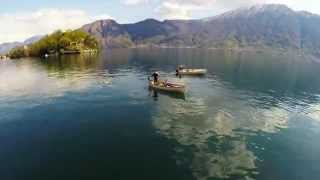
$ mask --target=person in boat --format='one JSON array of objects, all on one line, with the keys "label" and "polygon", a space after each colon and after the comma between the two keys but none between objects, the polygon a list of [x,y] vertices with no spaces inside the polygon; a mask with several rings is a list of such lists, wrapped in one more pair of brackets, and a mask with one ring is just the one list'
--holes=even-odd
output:
[{"label": "person in boat", "polygon": [[178,76],[180,71],[184,69],[184,66],[180,65],[176,68],[176,76]]},{"label": "person in boat", "polygon": [[159,79],[160,74],[158,72],[154,72],[152,75],[154,83],[157,84]]}]

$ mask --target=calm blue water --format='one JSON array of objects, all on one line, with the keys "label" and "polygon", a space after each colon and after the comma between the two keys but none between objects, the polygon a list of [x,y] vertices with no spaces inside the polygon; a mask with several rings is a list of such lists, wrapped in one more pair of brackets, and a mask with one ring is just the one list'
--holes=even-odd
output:
[{"label": "calm blue water", "polygon": [[[117,180],[138,179],[181,180],[232,179],[260,179],[264,180],[277,179],[299,179],[316,180],[320,178],[320,64],[295,55],[275,53],[242,53],[195,49],[147,49],[143,50],[115,50],[103,52],[98,56],[65,56],[60,58],[38,59],[25,59],[0,62],[0,180],[33,180],[108,179]],[[162,78],[185,83],[188,87],[185,97],[150,91],[147,86],[147,76],[154,70],[160,71]],[[175,67],[181,63],[191,67],[208,68],[208,76],[175,78],[174,73]]]}]

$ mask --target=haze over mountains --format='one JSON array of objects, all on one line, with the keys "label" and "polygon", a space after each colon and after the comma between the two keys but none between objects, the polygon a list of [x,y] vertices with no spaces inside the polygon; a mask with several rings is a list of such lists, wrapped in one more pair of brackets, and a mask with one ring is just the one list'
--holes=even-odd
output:
[{"label": "haze over mountains", "polygon": [[0,44],[0,53],[5,53],[16,47],[21,46],[27,45],[37,41],[41,39],[44,36],[38,35],[31,37],[27,39],[23,42],[14,42],[4,43]]},{"label": "haze over mountains", "polygon": [[113,20],[101,20],[85,25],[81,29],[98,38],[104,48],[126,48],[146,46],[167,47],[189,47],[212,48],[230,48],[265,47],[303,50],[315,54],[320,54],[320,16],[306,12],[295,11],[284,5],[270,4],[266,5],[258,5],[250,7],[238,9],[213,17],[195,20],[170,20],[160,21],[153,19],[149,19],[139,22],[131,24],[120,24]]}]

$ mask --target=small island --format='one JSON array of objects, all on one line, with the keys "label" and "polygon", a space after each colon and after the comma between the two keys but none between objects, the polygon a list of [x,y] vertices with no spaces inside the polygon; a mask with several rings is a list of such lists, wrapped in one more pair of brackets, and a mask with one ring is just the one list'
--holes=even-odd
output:
[{"label": "small island", "polygon": [[97,39],[93,36],[88,34],[88,33],[81,30],[73,30],[64,31],[58,30],[51,34],[45,36],[38,41],[28,45],[17,47],[11,50],[8,54],[9,57],[13,59],[17,58],[28,57],[44,57],[56,55],[70,54],[93,53],[97,53],[99,48],[99,43]]}]

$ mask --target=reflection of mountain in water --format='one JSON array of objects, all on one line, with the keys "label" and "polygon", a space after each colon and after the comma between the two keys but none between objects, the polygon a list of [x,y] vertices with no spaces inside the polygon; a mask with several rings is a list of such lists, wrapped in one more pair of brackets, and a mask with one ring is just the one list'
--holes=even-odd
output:
[{"label": "reflection of mountain in water", "polygon": [[[221,178],[232,178],[236,177],[245,179],[253,178],[258,173],[256,169],[256,157],[248,148],[246,138],[259,132],[274,133],[278,132],[281,128],[286,128],[288,123],[288,112],[275,106],[266,108],[258,103],[254,106],[246,104],[242,100],[237,98],[237,91],[218,88],[206,87],[204,91],[211,89],[212,92],[210,98],[204,98],[199,95],[189,98],[185,101],[174,100],[170,101],[159,101],[158,111],[154,114],[154,126],[158,129],[160,133],[168,137],[177,141],[181,146],[177,147],[177,165],[186,161],[192,161],[191,165],[194,175],[198,179],[206,179],[210,177]],[[181,155],[187,152],[188,146],[193,156]],[[185,161],[186,156],[191,158]]]}]

